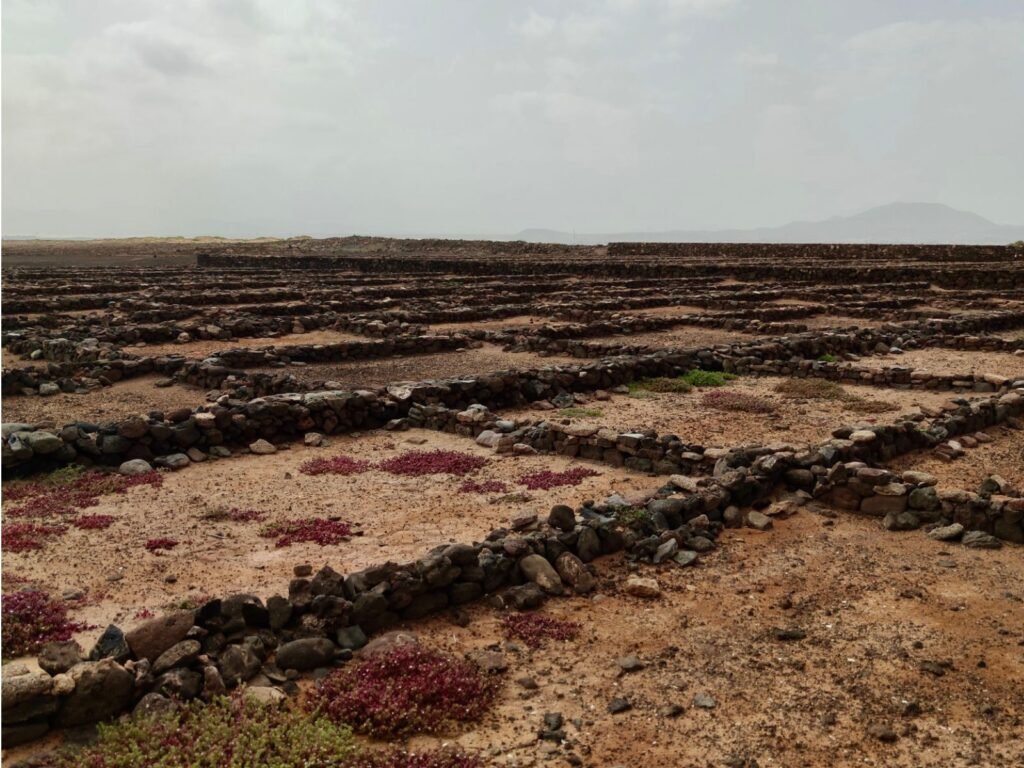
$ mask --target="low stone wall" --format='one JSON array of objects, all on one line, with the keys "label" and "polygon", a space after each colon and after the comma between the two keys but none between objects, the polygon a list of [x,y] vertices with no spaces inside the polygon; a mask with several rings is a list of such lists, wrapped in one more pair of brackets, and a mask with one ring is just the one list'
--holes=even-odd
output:
[{"label": "low stone wall", "polygon": [[150,620],[126,633],[111,624],[83,661],[73,644],[55,644],[43,649],[40,659],[44,672],[36,673],[3,667],[3,740],[5,747],[40,737],[53,726],[75,726],[110,718],[136,705],[148,694],[186,699],[217,694],[246,682],[262,671],[273,682],[287,687],[291,674],[344,663],[373,633],[499,592],[507,606],[522,609],[538,607],[547,596],[593,591],[597,581],[587,564],[598,557],[625,550],[647,560],[666,560],[683,551],[689,564],[711,548],[720,526],[698,512],[668,528],[619,524],[613,507],[603,505],[579,508],[556,507],[547,522],[534,517],[516,520],[513,529],[493,530],[482,543],[441,545],[419,560],[401,565],[390,561],[346,576],[326,566],[316,574],[298,567],[285,595],[275,595],[264,601],[247,593],[211,600],[194,611],[179,611]]},{"label": "low stone wall", "polygon": [[[837,464],[823,475],[812,478],[795,475],[789,478],[794,485],[808,489],[816,497],[839,509],[881,518],[887,530],[912,530],[929,525],[945,528],[933,537],[951,541],[970,531],[992,534],[998,539],[1024,544],[1024,500],[1018,491],[997,480],[983,494],[956,489],[938,490],[936,477],[916,471],[895,472],[858,464]],[[1004,495],[999,491],[1008,491],[1010,495]],[[997,545],[988,541],[989,548]]]},{"label": "low stone wall", "polygon": [[1024,412],[1024,382],[1019,389],[937,413],[930,421],[919,415],[901,417],[894,423],[860,430],[844,426],[833,431],[831,438],[815,446],[743,445],[727,448],[712,448],[684,443],[678,436],[654,432],[623,432],[603,427],[542,420],[524,425],[513,423],[477,404],[460,411],[436,405],[414,406],[407,417],[388,424],[391,429],[418,427],[464,435],[500,453],[538,451],[622,466],[635,471],[665,475],[704,475],[741,467],[756,467],[761,459],[771,455],[776,463],[789,456],[810,457],[825,467],[852,460],[874,465],[912,451],[933,448],[961,435],[971,435],[996,424],[1007,423],[1014,425]]},{"label": "low stone wall", "polygon": [[[1013,288],[1019,285],[1024,256],[1021,250],[1005,246],[888,245],[832,244],[612,243],[603,258],[592,255],[545,257],[542,248],[528,243],[512,258],[466,258],[398,253],[377,258],[348,256],[341,254],[277,256],[250,251],[246,253],[197,253],[197,265],[201,268],[289,269],[323,271],[356,270],[368,273],[420,272],[489,275],[552,275],[584,270],[593,276],[664,277],[702,277],[740,275],[747,280],[770,280],[798,282],[877,284],[892,282],[921,281],[926,270],[929,282],[949,288]],[[977,268],[997,262],[1001,270]]]},{"label": "low stone wall", "polygon": [[[376,427],[407,416],[414,405],[438,405],[465,410],[471,403],[496,408],[521,405],[567,393],[606,390],[640,379],[661,376],[678,376],[690,369],[723,370],[744,374],[767,371],[787,373],[791,367],[804,373],[826,375],[840,369],[811,361],[825,353],[863,351],[877,339],[873,333],[804,335],[719,349],[675,350],[649,355],[610,358],[579,366],[553,366],[536,370],[514,371],[360,392],[329,391],[285,394],[249,400],[224,395],[215,406],[179,412],[164,420],[133,419],[120,424],[98,425],[71,424],[58,432],[59,444],[42,436],[33,439],[46,450],[38,451],[27,437],[18,437],[31,429],[23,424],[4,428],[3,467],[24,472],[48,469],[81,459],[114,466],[130,458],[152,459],[192,448],[205,451],[214,446],[244,446],[260,438],[273,441],[292,440],[311,430],[329,433]],[[228,379],[237,373],[237,393],[249,396],[260,392],[244,391],[247,381],[253,388],[278,386],[293,388],[296,382],[288,377],[251,378],[212,363],[187,365],[176,375],[206,388],[232,383]]]},{"label": "low stone wall", "polygon": [[[589,564],[600,556],[623,551],[642,561],[688,566],[714,547],[720,529],[744,524],[763,530],[771,527],[773,515],[788,513],[787,505],[818,498],[839,507],[881,517],[886,528],[899,531],[931,522],[931,536],[981,548],[1000,545],[987,531],[1009,541],[1024,542],[1024,499],[991,493],[1006,490],[997,483],[988,493],[938,492],[931,477],[908,471],[899,476],[867,465],[863,459],[885,456],[884,445],[899,446],[905,425],[853,432],[807,452],[763,451],[747,464],[721,455],[710,477],[698,479],[675,475],[637,508],[618,496],[577,508],[555,506],[545,522],[531,516],[515,519],[510,527],[492,531],[482,543],[441,545],[416,561],[401,565],[389,562],[345,575],[326,566],[314,575],[309,567],[299,567],[286,592],[263,600],[247,593],[211,600],[194,611],[179,611],[150,620],[126,633],[114,624],[108,627],[84,661],[73,644],[54,644],[42,650],[39,673],[4,666],[3,735],[5,747],[39,737],[55,726],[75,726],[106,719],[135,706],[152,706],[166,696],[185,699],[219,694],[264,673],[269,682],[296,691],[293,674],[344,663],[373,633],[496,593],[507,607],[526,609],[539,606],[548,595],[592,592],[597,582]],[[944,431],[980,427],[1008,413],[1024,411],[1024,397],[1009,394],[945,419]],[[633,578],[625,588],[640,597],[657,597],[657,585]],[[791,500],[768,506],[780,483],[794,492]],[[456,422],[470,427],[478,422],[463,414]]]},{"label": "low stone wall", "polygon": [[285,345],[259,349],[240,348],[221,351],[210,357],[219,361],[224,365],[238,368],[255,367],[297,361],[317,363],[434,353],[462,348],[468,343],[464,337],[441,335],[434,336],[419,335],[415,336],[392,337],[384,340],[356,341],[305,345],[301,344]]},{"label": "low stone wall", "polygon": [[72,393],[88,391],[97,387],[108,386],[118,381],[153,374],[171,376],[187,363],[184,358],[170,357],[115,359],[91,363],[49,363],[44,367],[28,367],[6,370],[2,373],[2,392],[3,396],[24,395],[50,396],[59,392]]}]

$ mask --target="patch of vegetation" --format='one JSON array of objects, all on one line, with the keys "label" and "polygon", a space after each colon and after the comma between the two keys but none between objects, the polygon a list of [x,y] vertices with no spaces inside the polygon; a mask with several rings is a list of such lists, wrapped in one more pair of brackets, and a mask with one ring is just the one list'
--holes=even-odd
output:
[{"label": "patch of vegetation", "polygon": [[403,454],[380,462],[377,468],[392,474],[410,476],[419,476],[437,474],[447,474],[462,476],[478,470],[487,463],[487,459],[458,451],[434,450],[432,451],[409,451]]},{"label": "patch of vegetation", "polygon": [[133,476],[96,472],[83,472],[80,467],[71,466],[50,474],[46,479],[39,481],[11,484],[4,489],[5,502],[22,501],[18,507],[4,509],[5,515],[15,517],[31,517],[40,518],[72,515],[81,509],[97,505],[101,496],[109,494],[122,493],[135,486],[146,485],[160,486],[164,478],[155,471]]},{"label": "patch of vegetation", "polygon": [[454,723],[478,721],[492,706],[498,690],[498,680],[485,674],[475,664],[414,644],[404,644],[360,662],[350,664],[333,672],[311,692],[306,701],[307,708],[316,715],[321,715],[336,723],[349,725],[356,732],[379,738],[395,738],[420,733],[440,733]]},{"label": "patch of vegetation", "polygon": [[86,515],[80,516],[72,520],[72,525],[78,528],[88,530],[102,530],[110,527],[115,522],[116,518],[110,515],[94,514],[96,515]]},{"label": "patch of vegetation", "polygon": [[85,467],[77,464],[72,464],[53,471],[42,478],[40,482],[51,485],[64,485],[77,481],[85,472]]},{"label": "patch of vegetation", "polygon": [[748,393],[725,390],[727,391],[719,390],[705,393],[702,398],[703,404],[716,410],[729,412],[772,413],[776,411],[776,404],[769,399]]},{"label": "patch of vegetation", "polygon": [[15,522],[9,523],[4,522],[0,528],[0,537],[2,537],[2,550],[6,552],[19,553],[42,549],[48,541],[64,534],[67,530],[66,526],[45,524]]},{"label": "patch of vegetation", "polygon": [[293,544],[310,542],[324,546],[335,545],[348,541],[352,535],[352,529],[350,524],[346,522],[324,518],[309,518],[269,524],[260,530],[260,536],[267,538],[276,538],[275,547],[280,548]]},{"label": "patch of vegetation", "polygon": [[643,398],[648,397],[655,393],[687,393],[692,390],[692,386],[682,378],[655,377],[642,379],[629,383],[628,387],[630,396]]},{"label": "patch of vegetation", "polygon": [[699,369],[691,369],[682,376],[683,380],[692,386],[700,388],[707,387],[720,387],[738,378],[736,374],[716,371],[707,371]]},{"label": "patch of vegetation", "polygon": [[508,613],[502,621],[506,639],[521,641],[531,648],[536,649],[542,647],[549,640],[565,642],[578,638],[580,627],[579,623],[557,619],[540,613]]},{"label": "patch of vegetation", "polygon": [[598,408],[570,407],[559,410],[559,415],[566,418],[594,418],[603,416],[603,411]]},{"label": "patch of vegetation", "polygon": [[817,358],[818,362],[833,363],[837,361],[836,355],[829,353],[824,353]]},{"label": "patch of vegetation", "polygon": [[842,399],[851,395],[837,383],[831,380],[814,378],[804,378],[800,379],[787,379],[776,384],[774,389],[777,393],[796,398],[833,400]]},{"label": "patch of vegetation", "polygon": [[479,482],[468,480],[459,485],[459,493],[476,493],[480,494],[497,493],[507,493],[508,489],[504,482],[496,480],[488,480]]},{"label": "patch of vegetation", "polygon": [[258,765],[278,768],[304,768],[314,766],[371,766],[375,763],[354,763],[358,752],[350,729],[324,718],[289,709],[281,709],[245,701],[240,697],[219,697],[206,704],[195,700],[181,705],[176,712],[129,718],[110,724],[99,724],[97,740],[91,745],[62,753],[56,764],[60,768],[199,768],[206,765],[224,768],[253,768]]},{"label": "patch of vegetation", "polygon": [[600,473],[586,467],[575,467],[563,472],[543,471],[527,474],[520,477],[518,482],[524,485],[530,490],[547,490],[557,487],[579,485],[582,480],[588,477],[598,476]]},{"label": "patch of vegetation", "polygon": [[789,379],[778,383],[775,387],[776,392],[793,398],[826,400],[839,401],[845,409],[859,413],[879,413],[897,410],[898,406],[884,401],[868,399],[848,391],[836,382],[824,379],[809,378],[805,379]]},{"label": "patch of vegetation", "polygon": [[642,506],[626,506],[618,509],[615,514],[616,519],[620,525],[627,528],[640,527],[650,521],[650,514],[647,508]]},{"label": "patch of vegetation", "polygon": [[48,642],[70,640],[73,634],[91,628],[86,624],[68,620],[66,603],[52,599],[48,593],[36,590],[24,590],[0,596],[0,612],[2,620],[2,654],[5,659],[35,653]]},{"label": "patch of vegetation", "polygon": [[443,748],[435,751],[414,753],[398,750],[364,753],[351,762],[338,768],[484,768],[484,764],[480,756],[468,754],[451,748]]},{"label": "patch of vegetation", "polygon": [[897,405],[885,401],[877,400],[873,400],[854,396],[850,399],[844,400],[843,405],[846,409],[857,413],[866,414],[874,414],[894,411],[899,409]]}]

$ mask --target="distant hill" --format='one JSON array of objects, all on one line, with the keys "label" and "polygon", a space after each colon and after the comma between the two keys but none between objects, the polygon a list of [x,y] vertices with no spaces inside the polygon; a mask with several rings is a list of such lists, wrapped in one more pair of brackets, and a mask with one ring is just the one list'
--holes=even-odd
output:
[{"label": "distant hill", "polygon": [[821,221],[797,221],[777,227],[728,230],[676,230],[657,232],[574,233],[545,229],[527,229],[519,233],[515,238],[533,242],[596,244],[615,242],[715,242],[848,243],[938,243],[961,244],[1004,244],[1024,239],[1024,226],[999,225],[971,212],[960,211],[939,203],[894,203],[876,207],[851,216],[839,216]]}]

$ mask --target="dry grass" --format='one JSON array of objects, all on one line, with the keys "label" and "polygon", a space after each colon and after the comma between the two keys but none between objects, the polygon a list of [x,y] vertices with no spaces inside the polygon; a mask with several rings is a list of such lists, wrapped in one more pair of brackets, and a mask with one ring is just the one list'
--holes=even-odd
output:
[{"label": "dry grass", "polygon": [[774,388],[777,393],[793,399],[814,400],[828,400],[840,402],[845,409],[858,413],[880,413],[898,410],[897,406],[887,402],[865,398],[850,392],[834,381],[813,378],[815,379],[792,379],[779,382]]}]

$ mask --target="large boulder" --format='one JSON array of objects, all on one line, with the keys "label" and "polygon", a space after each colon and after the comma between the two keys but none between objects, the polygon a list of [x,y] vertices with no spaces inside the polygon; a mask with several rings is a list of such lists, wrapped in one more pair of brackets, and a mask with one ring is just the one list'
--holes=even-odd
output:
[{"label": "large boulder", "polygon": [[82,662],[71,669],[69,674],[75,685],[74,690],[63,703],[57,722],[64,727],[95,722],[111,717],[127,708],[131,701],[134,687],[134,675],[110,658],[94,662]]},{"label": "large boulder", "polygon": [[38,658],[39,667],[51,675],[56,675],[66,672],[82,661],[82,650],[76,641],[70,640],[61,642],[50,642],[43,646]]},{"label": "large boulder", "polygon": [[61,449],[64,445],[63,440],[58,436],[42,430],[29,432],[25,437],[25,442],[32,450],[35,454],[42,455],[53,453]]},{"label": "large boulder", "polygon": [[172,646],[160,655],[153,664],[152,671],[154,675],[159,675],[177,667],[187,666],[197,659],[201,651],[201,643],[196,640],[186,639]]},{"label": "large boulder", "polygon": [[26,721],[43,716],[47,716],[57,711],[61,691],[58,679],[44,672],[32,672],[22,664],[5,664],[2,673],[2,718],[5,724]]},{"label": "large boulder", "polygon": [[282,669],[295,669],[301,671],[305,671],[328,665],[333,661],[336,650],[335,644],[327,638],[303,638],[283,644],[277,649],[276,660],[278,667]]},{"label": "large boulder", "polygon": [[185,638],[194,623],[194,616],[192,611],[176,611],[147,621],[126,633],[125,638],[133,654],[138,658],[155,662],[160,655]]},{"label": "large boulder", "polygon": [[519,566],[525,578],[534,583],[547,593],[554,595],[561,595],[564,591],[562,581],[558,573],[548,560],[539,554],[532,554],[524,557],[519,561]]},{"label": "large boulder", "polygon": [[152,471],[152,466],[146,461],[142,459],[132,459],[122,463],[119,468],[119,473],[123,475],[132,476],[144,474]]},{"label": "large boulder", "polygon": [[576,555],[568,551],[563,553],[557,558],[555,566],[558,573],[562,580],[571,586],[577,594],[587,594],[596,587],[596,579],[587,569],[585,565]]}]

